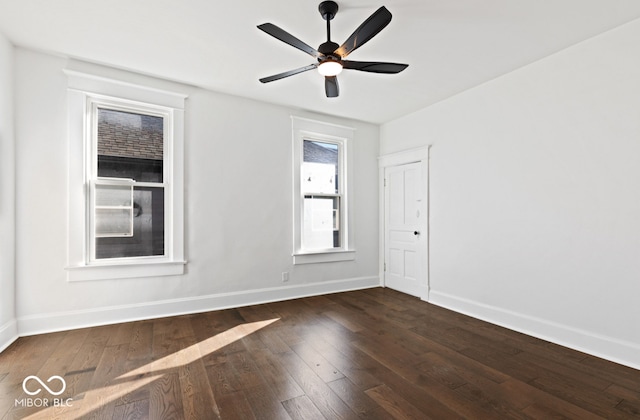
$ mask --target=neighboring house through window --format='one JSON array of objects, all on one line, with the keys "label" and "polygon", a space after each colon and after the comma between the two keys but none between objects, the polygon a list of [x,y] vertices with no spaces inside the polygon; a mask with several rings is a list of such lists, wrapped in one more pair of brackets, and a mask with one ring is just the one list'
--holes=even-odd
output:
[{"label": "neighboring house through window", "polygon": [[320,262],[354,260],[353,237],[350,216],[350,207],[348,190],[351,166],[348,162],[353,134],[353,129],[346,127],[293,117],[294,161],[294,264]]},{"label": "neighboring house through window", "polygon": [[83,280],[182,274],[184,269],[183,240],[183,153],[183,109],[186,96],[174,93],[68,71],[69,83],[70,199],[68,280]]}]

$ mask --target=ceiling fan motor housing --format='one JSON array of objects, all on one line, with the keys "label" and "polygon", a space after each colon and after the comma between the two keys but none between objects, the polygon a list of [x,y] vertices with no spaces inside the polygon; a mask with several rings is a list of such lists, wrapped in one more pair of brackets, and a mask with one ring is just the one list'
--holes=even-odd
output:
[{"label": "ceiling fan motor housing", "polygon": [[332,20],[338,12],[338,4],[333,1],[324,1],[319,4],[319,11],[322,16],[324,20]]},{"label": "ceiling fan motor housing", "polygon": [[336,43],[331,41],[327,41],[322,44],[318,47],[318,52],[328,57],[331,56],[337,59],[338,59],[342,58],[333,54],[340,46]]}]

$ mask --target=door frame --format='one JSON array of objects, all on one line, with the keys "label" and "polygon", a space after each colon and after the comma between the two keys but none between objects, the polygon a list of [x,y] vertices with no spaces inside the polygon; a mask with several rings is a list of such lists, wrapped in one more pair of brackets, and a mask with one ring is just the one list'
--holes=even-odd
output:
[{"label": "door frame", "polygon": [[430,279],[429,261],[430,235],[430,221],[429,170],[430,146],[415,148],[381,156],[378,158],[379,176],[379,278],[381,286],[385,287],[385,258],[386,236],[386,209],[385,202],[386,198],[385,183],[385,170],[390,167],[403,165],[413,163],[421,163],[423,187],[423,197],[425,197],[426,213],[425,223],[426,237],[424,248],[424,261],[422,273],[424,278],[423,289],[420,298],[425,301],[429,301]]}]

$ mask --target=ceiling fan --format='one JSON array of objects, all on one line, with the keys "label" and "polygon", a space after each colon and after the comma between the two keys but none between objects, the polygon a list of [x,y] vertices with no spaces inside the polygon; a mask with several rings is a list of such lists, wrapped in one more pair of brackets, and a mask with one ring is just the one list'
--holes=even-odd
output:
[{"label": "ceiling fan", "polygon": [[258,25],[259,29],[276,38],[314,57],[317,61],[312,64],[264,78],[258,79],[264,84],[310,70],[317,69],[325,78],[325,91],[327,97],[337,97],[339,93],[338,81],[336,76],[344,69],[356,70],[375,73],[394,74],[403,71],[409,65],[396,63],[380,62],[369,62],[345,60],[348,55],[367,42],[388,25],[392,18],[391,14],[383,5],[357,28],[349,38],[341,45],[331,41],[330,21],[334,18],[338,10],[338,5],[333,1],[324,1],[319,4],[319,12],[326,21],[327,33],[327,41],[320,45],[317,50],[308,45],[277,26],[270,23]]}]

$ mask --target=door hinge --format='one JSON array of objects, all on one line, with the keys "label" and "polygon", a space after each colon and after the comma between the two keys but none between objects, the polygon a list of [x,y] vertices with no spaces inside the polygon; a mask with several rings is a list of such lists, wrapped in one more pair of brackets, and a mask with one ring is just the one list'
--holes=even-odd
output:
[{"label": "door hinge", "polygon": [[387,180],[388,179],[384,178],[384,187],[388,186],[387,185]]},{"label": "door hinge", "polygon": [[386,262],[384,263],[384,267],[383,271],[386,272]]}]

